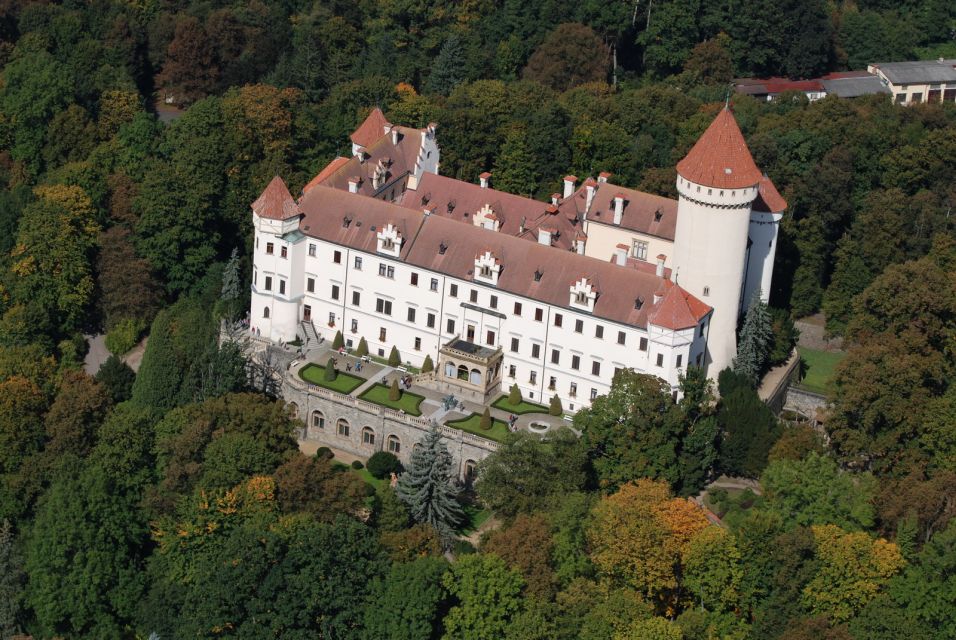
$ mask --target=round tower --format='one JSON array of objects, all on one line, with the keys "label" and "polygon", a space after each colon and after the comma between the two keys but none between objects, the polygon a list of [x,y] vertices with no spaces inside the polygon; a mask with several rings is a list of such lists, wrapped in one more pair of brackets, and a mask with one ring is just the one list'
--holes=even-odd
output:
[{"label": "round tower", "polygon": [[673,278],[677,284],[714,309],[710,325],[705,331],[707,342],[705,364],[709,377],[716,378],[719,371],[731,365],[736,354],[736,327],[745,278],[748,238],[752,205],[758,194],[758,185],[762,177],[752,158],[738,126],[729,108],[724,108],[686,156],[677,166],[678,213],[675,232]]}]

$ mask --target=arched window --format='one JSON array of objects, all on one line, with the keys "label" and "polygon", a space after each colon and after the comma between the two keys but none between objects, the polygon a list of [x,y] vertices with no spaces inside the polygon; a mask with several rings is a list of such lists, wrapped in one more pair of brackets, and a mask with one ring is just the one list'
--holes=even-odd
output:
[{"label": "arched window", "polygon": [[400,441],[398,437],[394,435],[390,435],[387,439],[387,450],[393,454],[397,454],[401,451],[401,446]]},{"label": "arched window", "polygon": [[457,378],[461,380],[468,381],[468,368],[464,365],[460,365],[457,370]]},{"label": "arched window", "polygon": [[264,307],[263,310],[263,318],[269,318],[270,316],[270,311],[269,307]]},{"label": "arched window", "polygon": [[474,480],[476,473],[476,469],[477,463],[473,460],[470,459],[465,461],[464,466],[464,477],[466,482],[470,482]]},{"label": "arched window", "polygon": [[477,369],[472,369],[470,373],[470,378],[469,380],[471,384],[479,385],[482,384],[482,376],[481,372]]},{"label": "arched window", "polygon": [[454,364],[450,361],[446,361],[445,366],[445,376],[450,378],[454,378],[456,374],[456,369]]},{"label": "arched window", "polygon": [[374,446],[375,442],[375,434],[373,430],[369,427],[362,428],[362,443],[365,445]]},{"label": "arched window", "polygon": [[294,402],[290,402],[287,406],[289,413],[290,417],[294,419],[298,418],[298,405]]},{"label": "arched window", "polygon": [[341,418],[337,422],[337,433],[339,436],[348,437],[349,435],[350,425],[345,419]]},{"label": "arched window", "polygon": [[325,415],[320,411],[316,410],[312,412],[312,419],[311,423],[314,428],[324,429],[325,423]]}]

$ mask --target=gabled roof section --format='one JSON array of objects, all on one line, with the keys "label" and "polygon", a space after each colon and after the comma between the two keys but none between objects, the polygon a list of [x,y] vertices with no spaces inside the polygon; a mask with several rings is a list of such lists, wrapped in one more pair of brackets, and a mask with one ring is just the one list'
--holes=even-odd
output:
[{"label": "gabled roof section", "polygon": [[[675,236],[678,202],[677,200],[615,185],[609,182],[598,182],[588,217],[589,221],[613,226],[614,197],[621,194],[625,200],[620,227],[626,229],[666,239],[672,241]],[[570,199],[578,198],[583,203],[587,197],[583,188]]]},{"label": "gabled roof section", "polygon": [[758,184],[762,176],[753,159],[737,123],[730,109],[725,106],[686,156],[677,165],[677,171],[684,178],[698,184],[710,187],[732,189],[749,187]]},{"label": "gabled roof section", "polygon": [[322,183],[348,162],[349,162],[349,158],[341,156],[335,158],[324,168],[307,184],[303,188],[303,193],[306,193],[315,186]]},{"label": "gabled roof section", "polygon": [[712,309],[682,288],[665,280],[665,286],[667,290],[662,300],[648,313],[648,319],[651,324],[672,330],[680,330],[695,327]]},{"label": "gabled roof section", "polygon": [[758,196],[751,207],[756,211],[775,213],[782,213],[787,207],[787,202],[779,193],[772,181],[767,176],[763,176],[758,186]]},{"label": "gabled roof section", "polygon": [[279,176],[275,176],[252,206],[253,212],[260,217],[278,220],[284,220],[301,214],[300,210],[284,182]]},{"label": "gabled roof section", "polygon": [[380,108],[375,107],[359,127],[351,134],[350,138],[353,143],[366,147],[374,143],[386,133],[385,128],[390,125]]},{"label": "gabled roof section", "polygon": [[[349,191],[349,180],[357,176],[362,179],[358,192],[364,195],[375,195],[396,180],[406,175],[414,172],[421,147],[423,131],[396,125],[392,128],[397,132],[398,142],[394,144],[391,136],[383,135],[364,148],[361,158],[353,156],[340,163],[339,159],[334,160],[309,182],[309,189],[319,184],[333,188]],[[377,190],[373,184],[372,176],[376,167],[384,161],[389,162],[384,182]]]}]

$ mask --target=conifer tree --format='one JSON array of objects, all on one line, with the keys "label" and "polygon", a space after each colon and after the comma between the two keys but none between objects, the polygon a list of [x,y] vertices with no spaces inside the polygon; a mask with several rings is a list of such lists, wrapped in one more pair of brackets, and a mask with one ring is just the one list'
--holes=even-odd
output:
[{"label": "conifer tree", "polygon": [[230,258],[223,271],[222,281],[221,298],[224,302],[238,299],[241,292],[240,279],[239,256],[237,248],[233,248]]},{"label": "conifer tree", "polygon": [[464,78],[463,70],[465,61],[463,48],[459,36],[451,35],[442,46],[433,64],[427,83],[427,92],[435,94],[448,95]]},{"label": "conifer tree", "polygon": [[421,368],[422,373],[428,373],[434,371],[434,364],[432,359],[430,355],[426,355]]},{"label": "conifer tree", "polygon": [[519,405],[522,401],[522,395],[520,389],[516,383],[511,386],[508,398],[508,403],[512,405]]},{"label": "conifer tree", "polygon": [[396,346],[392,346],[388,359],[388,365],[392,367],[396,367],[401,365],[401,358]]},{"label": "conifer tree", "polygon": [[491,429],[493,423],[489,408],[486,407],[480,419],[479,423],[479,427],[483,430],[487,430]]},{"label": "conifer tree", "polygon": [[399,401],[401,397],[401,392],[399,388],[398,381],[397,379],[393,379],[391,384],[388,397],[390,401]]},{"label": "conifer tree", "polygon": [[360,358],[368,355],[368,347],[366,339],[362,337],[357,347],[355,355]]},{"label": "conifer tree", "polygon": [[337,377],[337,371],[335,368],[335,361],[334,357],[330,357],[326,365],[324,375],[324,380],[329,382],[334,381]]},{"label": "conifer tree", "polygon": [[341,331],[337,331],[332,343],[332,349],[337,350],[341,349],[344,345],[344,339]]},{"label": "conifer tree", "polygon": [[416,522],[431,524],[439,533],[445,544],[451,539],[455,527],[462,521],[463,515],[462,508],[457,500],[458,490],[452,483],[452,457],[442,440],[438,428],[432,428],[421,443],[421,446],[413,451],[410,463],[406,471],[400,478],[396,488],[397,496],[409,506],[412,517]]},{"label": "conifer tree", "polygon": [[12,638],[17,629],[16,620],[20,605],[20,594],[22,590],[23,576],[20,560],[14,547],[14,536],[12,526],[8,520],[3,520],[0,524],[0,638]]},{"label": "conifer tree", "polygon": [[734,361],[734,371],[745,376],[750,380],[752,385],[756,385],[767,361],[770,349],[773,343],[772,322],[768,308],[761,298],[761,292],[758,288],[754,293],[746,313],[744,323],[740,333],[737,356]]},{"label": "conifer tree", "polygon": [[563,406],[560,398],[558,395],[554,395],[551,400],[549,410],[549,415],[554,416],[559,416],[563,414]]}]

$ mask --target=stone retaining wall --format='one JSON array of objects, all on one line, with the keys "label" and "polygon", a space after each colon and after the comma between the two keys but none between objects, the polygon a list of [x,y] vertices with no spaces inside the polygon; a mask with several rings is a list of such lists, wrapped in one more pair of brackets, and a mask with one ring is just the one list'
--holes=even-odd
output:
[{"label": "stone retaining wall", "polygon": [[787,390],[784,409],[794,411],[804,416],[816,426],[818,421],[817,416],[818,411],[826,407],[826,396],[791,386]]}]

